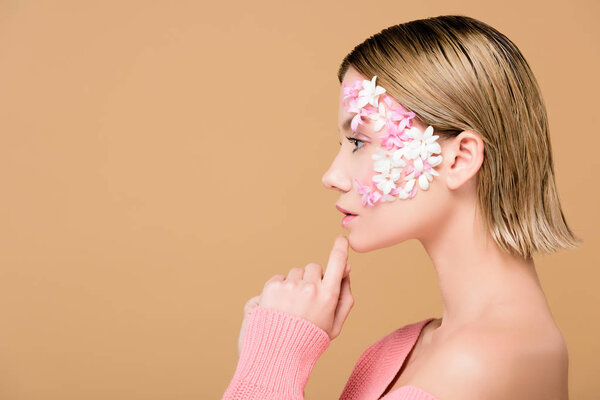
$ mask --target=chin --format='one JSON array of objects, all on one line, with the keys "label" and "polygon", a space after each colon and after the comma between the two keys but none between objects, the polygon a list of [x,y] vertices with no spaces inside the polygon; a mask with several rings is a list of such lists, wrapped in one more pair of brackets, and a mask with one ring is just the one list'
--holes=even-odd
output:
[{"label": "chin", "polygon": [[370,237],[366,237],[354,234],[351,231],[348,236],[349,245],[352,249],[358,253],[364,253],[376,250],[381,248],[386,247],[382,242],[377,240],[377,238]]},{"label": "chin", "polygon": [[371,234],[366,236],[351,232],[348,235],[349,247],[358,253],[364,253],[380,249],[387,248],[411,239],[411,236],[403,237],[384,237]]}]

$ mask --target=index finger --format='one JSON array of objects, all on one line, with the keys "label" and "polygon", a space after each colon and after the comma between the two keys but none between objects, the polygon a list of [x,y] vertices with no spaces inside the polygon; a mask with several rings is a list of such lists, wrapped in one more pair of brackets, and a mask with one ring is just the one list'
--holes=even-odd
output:
[{"label": "index finger", "polygon": [[329,258],[322,282],[325,287],[333,291],[340,290],[341,280],[342,280],[347,262],[348,254],[348,241],[346,237],[342,235],[339,235],[334,242],[333,248],[330,253]]}]

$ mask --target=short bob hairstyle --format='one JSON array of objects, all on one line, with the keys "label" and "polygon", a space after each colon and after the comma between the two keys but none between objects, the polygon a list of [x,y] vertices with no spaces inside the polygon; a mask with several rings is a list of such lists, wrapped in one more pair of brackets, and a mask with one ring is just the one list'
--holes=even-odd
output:
[{"label": "short bob hairstyle", "polygon": [[529,260],[536,251],[549,254],[562,248],[575,248],[582,240],[569,228],[562,211],[556,186],[546,108],[537,82],[528,64],[515,44],[496,29],[474,18],[458,15],[447,15],[412,21],[386,28],[355,47],[344,59],[338,71],[340,85],[350,65],[368,79],[376,74],[379,84],[399,103],[416,114],[416,120],[426,125],[431,125],[443,141],[465,130],[478,134],[484,143],[484,161],[477,175],[477,193],[482,222],[500,248],[511,254],[517,254]]}]

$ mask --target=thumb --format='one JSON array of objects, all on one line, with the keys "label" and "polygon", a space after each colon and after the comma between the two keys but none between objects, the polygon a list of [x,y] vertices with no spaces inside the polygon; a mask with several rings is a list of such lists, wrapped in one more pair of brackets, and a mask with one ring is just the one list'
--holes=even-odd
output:
[{"label": "thumb", "polygon": [[340,295],[335,313],[334,318],[332,333],[332,339],[336,337],[340,334],[342,327],[346,320],[354,304],[354,300],[352,296],[351,290],[350,279],[349,273],[342,281],[340,292]]}]

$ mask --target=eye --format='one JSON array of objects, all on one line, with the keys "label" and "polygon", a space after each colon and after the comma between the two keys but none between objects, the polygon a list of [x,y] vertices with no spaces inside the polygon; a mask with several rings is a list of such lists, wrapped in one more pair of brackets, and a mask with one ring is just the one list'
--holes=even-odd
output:
[{"label": "eye", "polygon": [[364,142],[358,139],[347,136],[346,137],[347,139],[357,147],[352,150],[352,152],[354,152],[360,148],[363,146],[358,146],[358,143],[360,143],[364,145]]}]

